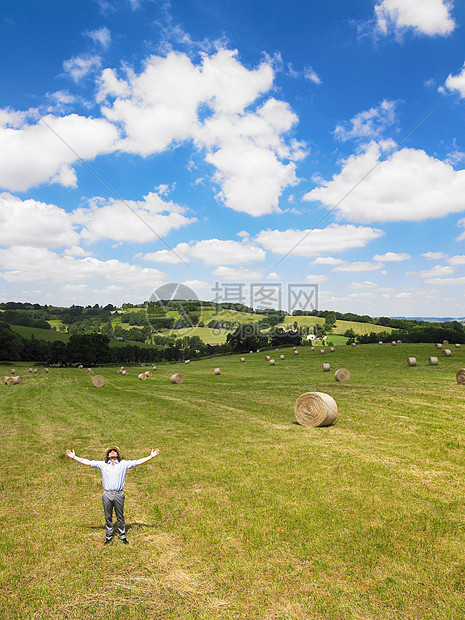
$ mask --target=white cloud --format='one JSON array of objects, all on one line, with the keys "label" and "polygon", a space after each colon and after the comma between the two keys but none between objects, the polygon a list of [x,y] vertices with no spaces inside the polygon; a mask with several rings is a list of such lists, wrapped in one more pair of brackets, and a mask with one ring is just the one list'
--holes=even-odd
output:
[{"label": "white cloud", "polygon": [[451,91],[458,91],[461,97],[461,98],[465,98],[465,64],[461,72],[457,75],[448,74],[449,75],[445,83],[446,88]]},{"label": "white cloud", "polygon": [[260,280],[263,276],[261,271],[254,271],[246,268],[240,269],[232,268],[230,267],[220,266],[212,272],[212,275],[222,278],[224,280],[239,282],[247,281]]},{"label": "white cloud", "polygon": [[24,201],[8,193],[0,193],[0,246],[21,245],[56,248],[78,244],[79,236],[73,228],[71,218],[65,210],[52,204],[48,204],[28,199]]},{"label": "white cloud", "polygon": [[91,159],[102,153],[112,152],[119,133],[116,128],[103,119],[86,118],[74,114],[62,117],[47,115],[38,123],[29,125],[23,122],[20,127],[14,128],[4,125],[0,129],[0,186],[11,191],[24,191],[35,185],[46,182],[57,182],[67,186],[76,186],[76,175],[70,166],[81,158]]},{"label": "white cloud", "polygon": [[420,255],[427,260],[439,260],[445,258],[446,258],[446,254],[442,252],[434,252],[430,251],[432,252],[427,252]]},{"label": "white cloud", "polygon": [[376,288],[377,286],[376,284],[370,281],[353,281],[347,285],[348,288],[353,289],[360,290],[372,288]]},{"label": "white cloud", "polygon": [[456,255],[447,259],[447,263],[448,262],[452,265],[464,265],[465,263],[465,255]]},{"label": "white cloud", "polygon": [[104,261],[91,257],[77,259],[71,256],[61,256],[45,248],[37,248],[25,246],[17,246],[6,249],[0,249],[0,278],[8,282],[35,282],[50,285],[87,284],[96,278],[95,284],[104,280],[109,280],[113,283],[124,284],[134,286],[146,286],[148,290],[153,290],[154,287],[162,284],[164,280],[164,274],[156,269],[143,268],[113,259]]},{"label": "white cloud", "polygon": [[418,276],[422,278],[434,278],[453,274],[455,270],[452,266],[447,266],[435,265],[434,267],[428,270],[418,272]]},{"label": "white cloud", "polygon": [[103,27],[97,30],[89,31],[86,33],[94,42],[99,44],[105,50],[107,50],[111,42],[111,34],[107,27]]},{"label": "white cloud", "polygon": [[344,263],[343,259],[339,259],[331,257],[319,257],[309,263],[311,264],[320,265],[338,265]]},{"label": "white cloud", "polygon": [[174,249],[176,255],[166,250],[150,253],[143,256],[143,260],[158,262],[164,262],[174,264],[181,261],[175,256],[188,257],[202,261],[207,265],[216,265],[220,264],[225,265],[241,264],[253,261],[263,261],[266,256],[265,250],[247,243],[241,243],[230,240],[209,239],[196,242],[178,244]]},{"label": "white cloud", "polygon": [[171,230],[180,228],[194,222],[197,218],[189,218],[184,215],[187,209],[170,201],[164,201],[157,193],[150,193],[139,201],[110,199],[106,201],[94,198],[89,207],[76,209],[73,214],[73,221],[82,226],[81,237],[91,242],[103,239],[111,239],[115,241],[129,241],[141,243],[155,240],[168,234]]},{"label": "white cloud", "polygon": [[320,85],[322,82],[321,78],[317,74],[312,67],[308,66],[304,68],[304,75],[305,79],[307,79],[317,85]]},{"label": "white cloud", "polygon": [[304,200],[321,202],[332,209],[336,204],[339,214],[348,219],[362,222],[385,221],[417,221],[429,218],[439,217],[464,210],[465,178],[465,170],[455,171],[452,166],[427,155],[424,151],[405,148],[392,154],[386,160],[381,161],[381,145],[372,141],[361,153],[353,155],[344,161],[342,171],[327,182],[304,195]]},{"label": "white cloud", "polygon": [[[459,228],[465,228],[465,218],[460,218],[462,219],[458,220],[457,225]],[[457,241],[461,241],[465,239],[465,231],[459,235],[455,240]]]},{"label": "white cloud", "polygon": [[365,140],[380,137],[385,131],[388,128],[395,124],[396,120],[396,101],[383,100],[379,106],[371,108],[358,114],[348,123],[337,125],[334,134],[337,139],[344,141],[351,139]]},{"label": "white cloud", "polygon": [[434,278],[426,279],[425,282],[427,284],[436,285],[457,286],[461,286],[465,285],[465,276],[454,278]]},{"label": "white cloud", "polygon": [[332,269],[332,271],[337,272],[354,272],[371,271],[378,270],[382,268],[382,263],[367,262],[359,261],[346,264],[342,264],[337,266]]},{"label": "white cloud", "polygon": [[389,262],[399,262],[411,259],[411,255],[407,253],[402,253],[388,252],[382,255],[376,254],[372,259],[376,261]]},{"label": "white cloud", "polygon": [[102,61],[100,56],[96,55],[85,54],[80,56],[75,56],[68,60],[63,62],[64,71],[69,74],[73,81],[77,83],[89,74],[98,70],[101,66]]},{"label": "white cloud", "polygon": [[448,35],[454,30],[455,24],[449,13],[453,4],[448,0],[381,0],[375,7],[375,14],[378,28],[384,35],[393,30],[398,31],[402,31],[409,28],[413,29],[415,33],[419,33],[430,36],[439,35]]},{"label": "white cloud", "polygon": [[331,224],[324,229],[300,230],[289,229],[284,231],[274,230],[264,230],[257,235],[256,241],[267,249],[277,254],[291,254],[297,256],[311,257],[326,252],[340,252],[350,248],[363,247],[370,241],[383,235],[382,230],[360,226]]},{"label": "white cloud", "polygon": [[318,274],[310,274],[305,277],[308,282],[317,284],[328,280],[328,277],[324,275]]}]

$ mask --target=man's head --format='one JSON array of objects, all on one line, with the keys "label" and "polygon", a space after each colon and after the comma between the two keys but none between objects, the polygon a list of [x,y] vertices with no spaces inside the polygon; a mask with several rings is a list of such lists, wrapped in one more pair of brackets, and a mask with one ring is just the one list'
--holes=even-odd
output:
[{"label": "man's head", "polygon": [[121,460],[119,447],[115,446],[110,446],[106,451],[105,461],[106,463],[111,462],[115,462],[116,460],[120,461]]}]

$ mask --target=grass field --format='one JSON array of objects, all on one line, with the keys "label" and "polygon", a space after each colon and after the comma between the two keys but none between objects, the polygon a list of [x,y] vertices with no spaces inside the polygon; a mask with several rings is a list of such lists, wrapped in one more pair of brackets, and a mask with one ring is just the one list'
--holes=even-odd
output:
[{"label": "grass field", "polygon": [[[465,476],[465,386],[457,385],[454,373],[465,364],[465,348],[452,350],[451,358],[439,357],[439,366],[428,366],[427,356],[440,354],[431,344],[338,347],[325,355],[301,347],[298,357],[284,349],[286,359],[269,366],[261,354],[247,354],[245,364],[236,356],[161,366],[148,381],[137,381],[140,366],[129,368],[129,376],[118,375],[115,368],[97,368],[108,379],[105,389],[92,388],[90,377],[81,370],[52,368],[48,375],[26,373],[27,364],[13,366],[26,380],[19,386],[0,386],[2,437],[0,444],[2,515],[0,538],[0,617],[14,619],[215,619],[456,619],[465,618],[465,500],[462,487]],[[159,457],[128,472],[125,488],[129,547],[116,540],[105,548],[100,473],[66,458],[65,448],[74,448],[79,456],[101,460],[107,445],[119,444],[126,459],[145,457],[153,446],[161,449]],[[294,402],[305,390],[329,393],[338,403],[339,417],[332,427],[308,429],[295,424]],[[351,370],[350,382],[335,383],[334,371],[341,367]],[[183,385],[172,385],[168,378],[176,371],[185,375]],[[407,368],[407,356],[417,357],[417,367]],[[331,363],[331,373],[322,373],[322,361]],[[0,375],[7,373],[11,364],[3,364]],[[212,373],[220,365],[222,375]]]}]

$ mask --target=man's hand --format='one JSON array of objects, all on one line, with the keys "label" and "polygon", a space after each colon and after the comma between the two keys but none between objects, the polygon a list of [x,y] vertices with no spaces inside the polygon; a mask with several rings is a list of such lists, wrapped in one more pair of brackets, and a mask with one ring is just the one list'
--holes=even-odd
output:
[{"label": "man's hand", "polygon": [[72,459],[76,458],[75,457],[75,452],[73,449],[72,451],[68,449],[66,451],[66,455]]},{"label": "man's hand", "polygon": [[151,451],[151,455],[150,455],[152,458],[158,455],[160,451],[159,449],[152,449]]}]

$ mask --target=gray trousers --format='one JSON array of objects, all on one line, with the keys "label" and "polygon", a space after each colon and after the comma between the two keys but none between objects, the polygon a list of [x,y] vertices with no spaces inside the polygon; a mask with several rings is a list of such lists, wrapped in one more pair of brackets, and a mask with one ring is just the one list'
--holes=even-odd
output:
[{"label": "gray trousers", "polygon": [[118,535],[121,539],[126,537],[125,521],[123,512],[124,508],[124,502],[125,496],[123,491],[104,491],[102,496],[105,518],[106,538],[112,538],[113,534],[113,509],[115,510],[118,530]]}]

